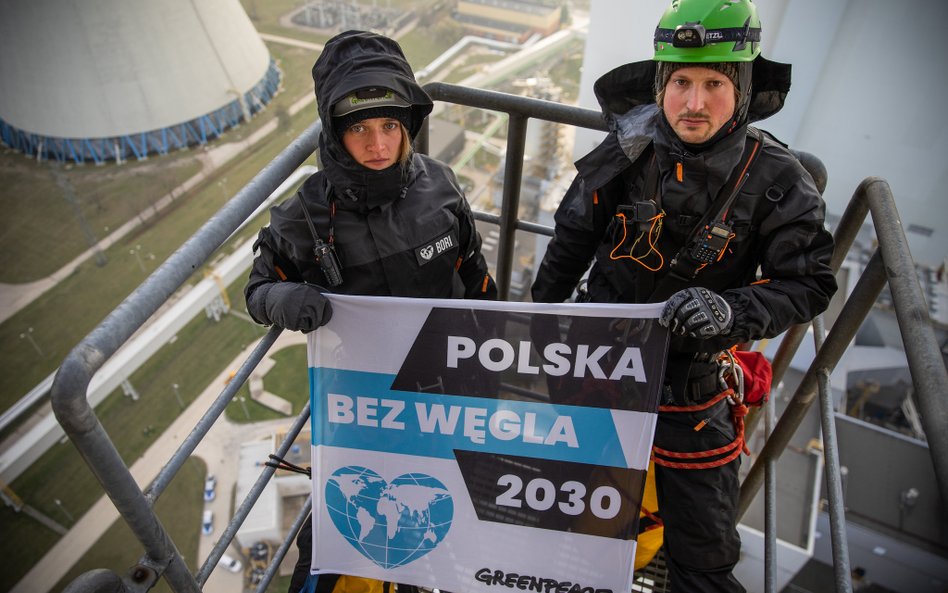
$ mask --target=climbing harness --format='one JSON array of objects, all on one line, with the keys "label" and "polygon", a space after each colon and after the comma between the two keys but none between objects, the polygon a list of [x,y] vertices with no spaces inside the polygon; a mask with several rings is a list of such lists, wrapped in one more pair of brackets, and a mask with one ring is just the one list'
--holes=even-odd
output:
[{"label": "climbing harness", "polygon": [[[675,452],[653,445],[653,460],[656,465],[676,469],[708,469],[722,466],[736,459],[742,453],[751,454],[746,445],[744,430],[744,419],[748,412],[748,405],[759,406],[763,404],[770,389],[772,373],[769,362],[758,352],[748,352],[729,349],[718,354],[716,361],[719,367],[717,375],[720,392],[705,402],[687,406],[659,405],[659,413],[691,413],[707,410],[724,401],[730,406],[730,413],[735,431],[735,438],[724,446],[709,450],[692,452]],[[693,429],[700,432],[706,425],[708,420],[700,420]]]}]

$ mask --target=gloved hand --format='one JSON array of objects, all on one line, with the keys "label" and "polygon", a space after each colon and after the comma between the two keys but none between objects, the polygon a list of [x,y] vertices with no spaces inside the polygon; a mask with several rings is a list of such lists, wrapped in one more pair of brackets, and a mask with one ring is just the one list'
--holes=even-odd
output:
[{"label": "gloved hand", "polygon": [[661,326],[669,327],[672,333],[702,339],[729,333],[733,322],[733,316],[730,306],[721,296],[707,289],[699,287],[692,287],[674,293],[667,301],[659,320]]},{"label": "gloved hand", "polygon": [[310,332],[325,324],[331,319],[332,313],[331,304],[318,287],[313,285],[293,282],[281,282],[271,285],[267,293],[265,306],[267,315],[271,323],[292,331]]}]

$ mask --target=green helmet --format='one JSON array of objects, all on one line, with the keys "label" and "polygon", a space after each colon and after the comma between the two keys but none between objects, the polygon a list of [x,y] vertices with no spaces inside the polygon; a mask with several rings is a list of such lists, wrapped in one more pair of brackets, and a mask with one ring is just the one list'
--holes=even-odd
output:
[{"label": "green helmet", "polygon": [[672,0],[672,4],[664,13],[655,32],[654,41],[655,53],[653,59],[657,61],[697,63],[708,62],[752,62],[760,53],[760,23],[756,7],[751,0]]}]

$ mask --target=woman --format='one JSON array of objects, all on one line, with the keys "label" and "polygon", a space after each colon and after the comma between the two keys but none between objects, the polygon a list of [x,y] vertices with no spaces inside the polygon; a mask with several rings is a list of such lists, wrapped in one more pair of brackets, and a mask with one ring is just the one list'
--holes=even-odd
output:
[{"label": "woman", "polygon": [[[271,209],[271,224],[261,230],[254,248],[256,255],[245,292],[249,314],[260,323],[309,333],[329,321],[332,308],[322,292],[410,297],[496,299],[497,289],[488,271],[470,208],[452,170],[444,164],[412,151],[411,143],[431,111],[433,103],[416,81],[400,46],[393,40],[369,32],[347,31],[328,41],[312,69],[322,131],[319,137],[320,171],[307,179],[296,196]],[[289,590],[299,591],[308,575],[311,545],[309,521],[299,535],[300,558]],[[331,591],[337,579],[321,576],[318,590]]]},{"label": "woman", "polygon": [[[430,99],[417,82],[397,42],[368,32],[348,31],[329,40],[313,68],[319,114],[323,127],[318,146],[323,169],[306,180],[297,196],[271,209],[271,224],[261,230],[254,248],[257,254],[245,292],[249,312],[256,321],[308,333],[328,321],[332,309],[321,292],[416,297],[496,298],[496,289],[480,250],[481,243],[467,202],[453,172],[442,163],[411,151],[411,143],[433,107]],[[330,282],[323,269],[336,259],[340,283]],[[320,263],[314,259],[314,234],[324,243]],[[306,214],[314,224],[311,231]]]}]

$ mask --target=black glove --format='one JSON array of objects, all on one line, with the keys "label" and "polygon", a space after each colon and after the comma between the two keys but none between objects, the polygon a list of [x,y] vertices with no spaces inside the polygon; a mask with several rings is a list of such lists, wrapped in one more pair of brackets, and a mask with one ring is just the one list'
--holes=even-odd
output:
[{"label": "black glove", "polygon": [[331,319],[332,313],[331,304],[318,287],[313,285],[291,282],[281,282],[271,285],[266,295],[265,309],[270,322],[286,329],[294,331],[310,332],[325,324]]},{"label": "black glove", "polygon": [[672,333],[702,339],[729,333],[733,322],[733,316],[730,306],[721,296],[705,288],[695,287],[676,292],[668,299],[658,322],[663,326],[669,327]]}]

